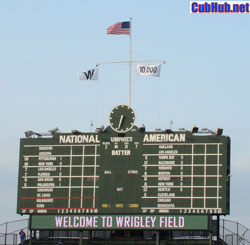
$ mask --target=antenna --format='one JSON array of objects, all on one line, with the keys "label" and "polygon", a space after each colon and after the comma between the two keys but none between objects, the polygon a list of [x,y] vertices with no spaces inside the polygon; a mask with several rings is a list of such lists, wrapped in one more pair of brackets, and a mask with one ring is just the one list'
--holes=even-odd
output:
[{"label": "antenna", "polygon": [[93,122],[94,121],[90,121],[90,132],[92,132]]},{"label": "antenna", "polygon": [[171,118],[170,123],[170,130],[172,130],[173,120]]}]

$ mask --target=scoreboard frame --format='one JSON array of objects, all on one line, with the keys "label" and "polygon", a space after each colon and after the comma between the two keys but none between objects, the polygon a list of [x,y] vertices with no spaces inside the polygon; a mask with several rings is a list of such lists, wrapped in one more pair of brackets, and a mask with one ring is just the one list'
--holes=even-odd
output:
[{"label": "scoreboard frame", "polygon": [[193,134],[187,131],[156,132],[158,131],[142,132],[135,126],[127,133],[117,133],[109,126],[104,131],[92,133],[63,133],[55,134],[51,137],[25,138],[21,139],[20,148],[17,213],[22,214],[46,214],[55,215],[59,214],[110,215],[124,214],[139,215],[198,215],[229,214],[230,204],[230,138],[226,136]]}]

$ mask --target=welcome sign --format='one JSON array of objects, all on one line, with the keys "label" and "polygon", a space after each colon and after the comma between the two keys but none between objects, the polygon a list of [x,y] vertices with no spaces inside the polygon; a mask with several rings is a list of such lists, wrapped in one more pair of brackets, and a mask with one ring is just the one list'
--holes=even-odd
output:
[{"label": "welcome sign", "polygon": [[158,230],[162,229],[177,230],[208,230],[208,216],[204,215],[164,215],[97,215],[31,215],[31,229],[59,229],[63,230],[72,229],[85,229],[89,230],[94,229],[104,229],[108,230],[121,229],[153,229]]}]

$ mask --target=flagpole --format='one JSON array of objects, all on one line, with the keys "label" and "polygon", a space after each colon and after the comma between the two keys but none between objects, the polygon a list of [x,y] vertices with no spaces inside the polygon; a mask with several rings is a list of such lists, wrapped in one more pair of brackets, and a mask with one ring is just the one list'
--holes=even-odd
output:
[{"label": "flagpole", "polygon": [[131,63],[132,59],[132,17],[130,17],[130,42],[129,57],[129,104],[131,107],[131,65],[132,61]]},{"label": "flagpole", "polygon": [[[165,64],[166,61],[162,59],[150,59],[148,60],[131,60],[131,64],[132,63],[145,62],[160,62],[164,64]],[[130,62],[129,60],[127,61],[112,61],[108,62],[110,61],[100,62],[95,65],[98,66],[104,64],[115,64],[124,63],[128,63]]]}]

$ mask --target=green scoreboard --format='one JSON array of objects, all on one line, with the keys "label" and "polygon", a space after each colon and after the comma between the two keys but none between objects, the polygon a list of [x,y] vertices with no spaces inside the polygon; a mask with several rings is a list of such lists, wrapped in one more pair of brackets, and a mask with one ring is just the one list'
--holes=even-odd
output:
[{"label": "green scoreboard", "polygon": [[129,106],[115,107],[110,116],[110,126],[97,132],[89,133],[76,132],[72,133],[59,133],[49,137],[27,138],[21,139],[19,173],[17,210],[18,214],[85,215],[125,215],[147,215],[229,214],[229,193],[230,155],[230,138],[226,136],[193,134],[187,131],[156,131],[148,132],[134,126],[135,115]]}]

